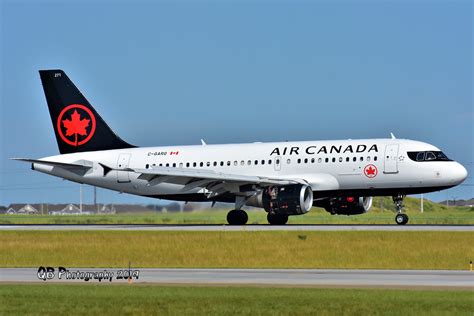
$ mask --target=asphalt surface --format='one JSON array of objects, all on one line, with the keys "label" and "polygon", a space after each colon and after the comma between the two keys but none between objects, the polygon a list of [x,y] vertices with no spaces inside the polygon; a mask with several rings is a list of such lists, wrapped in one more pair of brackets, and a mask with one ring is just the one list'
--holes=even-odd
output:
[{"label": "asphalt surface", "polygon": [[[138,270],[138,278],[133,277],[130,283],[179,284],[208,285],[251,285],[274,286],[318,286],[341,287],[374,287],[397,288],[423,287],[436,288],[453,288],[474,289],[474,271],[430,270],[340,270],[318,269],[141,269],[132,267],[131,272]],[[83,278],[67,279],[66,274],[62,275],[61,279],[58,278],[58,267],[55,267],[54,276],[48,280],[43,272],[38,274],[38,268],[0,268],[0,282],[20,282],[63,283],[67,282],[112,284],[130,282],[127,278],[117,279],[118,269],[66,268],[70,272],[114,272],[112,279],[105,278],[99,282],[97,278],[92,278],[87,282]],[[40,279],[46,277],[46,281]]]},{"label": "asphalt surface", "polygon": [[146,230],[147,231],[474,231],[474,225],[373,225],[337,225],[333,224],[321,225],[284,225],[280,226],[266,225],[247,225],[241,226],[219,225],[161,225],[139,224],[90,224],[86,225],[80,224],[66,224],[62,225],[50,224],[31,225],[0,225],[0,231],[15,230],[84,230],[103,230],[138,231]]}]

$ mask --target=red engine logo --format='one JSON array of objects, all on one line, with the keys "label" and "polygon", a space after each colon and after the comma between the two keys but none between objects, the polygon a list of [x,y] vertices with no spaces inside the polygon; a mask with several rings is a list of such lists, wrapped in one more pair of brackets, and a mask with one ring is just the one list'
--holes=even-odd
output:
[{"label": "red engine logo", "polygon": [[364,172],[365,176],[369,178],[373,178],[377,176],[378,172],[376,165],[370,164],[364,168]]},{"label": "red engine logo", "polygon": [[83,105],[77,104],[71,104],[62,110],[57,120],[57,130],[59,135],[64,142],[75,147],[85,144],[91,139],[94,134],[96,127],[96,120],[91,110]]}]

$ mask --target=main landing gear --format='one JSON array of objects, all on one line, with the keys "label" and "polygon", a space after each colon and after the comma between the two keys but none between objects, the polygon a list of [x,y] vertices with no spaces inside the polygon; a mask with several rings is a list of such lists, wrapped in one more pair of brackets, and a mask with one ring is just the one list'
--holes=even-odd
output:
[{"label": "main landing gear", "polygon": [[270,225],[284,225],[287,223],[288,219],[288,215],[282,214],[278,214],[269,212],[267,215],[267,219]]},{"label": "main landing gear", "polygon": [[400,195],[394,196],[393,197],[393,202],[395,203],[397,214],[395,217],[395,222],[399,225],[404,225],[408,223],[409,218],[407,214],[402,213],[404,205],[403,204],[403,200],[404,196],[399,194]]},{"label": "main landing gear", "polygon": [[239,209],[236,209],[229,211],[227,215],[227,221],[229,225],[244,225],[246,224],[248,220],[248,216],[246,212],[243,210]]},{"label": "main landing gear", "polygon": [[237,196],[235,202],[235,209],[228,212],[227,217],[227,221],[229,225],[244,225],[248,222],[248,217],[247,213],[243,210],[241,208],[245,205],[246,199],[245,197]]}]

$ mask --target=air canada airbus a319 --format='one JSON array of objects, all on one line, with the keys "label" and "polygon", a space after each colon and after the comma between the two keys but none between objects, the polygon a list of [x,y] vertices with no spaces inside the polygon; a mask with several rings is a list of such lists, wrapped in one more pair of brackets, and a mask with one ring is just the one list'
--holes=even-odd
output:
[{"label": "air canada airbus a319", "polygon": [[236,207],[227,214],[227,222],[232,225],[245,225],[248,219],[244,206],[262,207],[268,214],[267,219],[270,224],[286,224],[289,216],[306,214],[314,206],[322,207],[332,214],[354,215],[368,212],[372,203],[372,196],[392,196],[397,210],[395,220],[396,224],[406,224],[409,218],[403,211],[403,198],[408,194],[417,194],[443,190],[460,184],[467,176],[467,171],[462,165],[450,159],[438,147],[422,142],[397,138],[377,139],[233,144],[207,145],[203,140],[201,145],[154,147],[137,147],[126,142],[114,133],[62,70],[44,70],[39,71],[60,153],[59,155],[37,159],[15,158],[32,164],[32,169],[75,182],[87,184],[121,192],[155,198],[182,201],[234,202]]}]

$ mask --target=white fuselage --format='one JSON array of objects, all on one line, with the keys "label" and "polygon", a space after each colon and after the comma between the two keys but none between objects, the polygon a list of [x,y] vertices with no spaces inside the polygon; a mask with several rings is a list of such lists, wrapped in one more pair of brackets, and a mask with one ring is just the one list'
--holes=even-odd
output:
[{"label": "white fuselage", "polygon": [[[151,169],[156,166],[178,169],[194,169],[211,170],[219,173],[297,179],[309,184],[317,196],[328,197],[339,194],[350,194],[357,191],[364,195],[389,195],[399,193],[405,194],[435,191],[460,184],[467,176],[466,168],[454,161],[416,161],[408,157],[407,152],[428,151],[439,151],[439,149],[427,143],[401,139],[367,139],[363,140],[345,140],[263,143],[150,147],[124,149],[67,154],[43,158],[49,161],[72,163],[83,161],[93,162],[93,167],[86,174],[79,174],[60,168],[34,163],[33,169],[80,183],[84,183],[113,190],[137,195],[167,198],[186,201],[189,197],[205,193],[205,188],[197,187],[190,191],[182,192],[185,182],[175,181],[158,181],[154,183],[139,178],[139,174],[119,169]],[[105,174],[102,166],[115,169]]]}]

